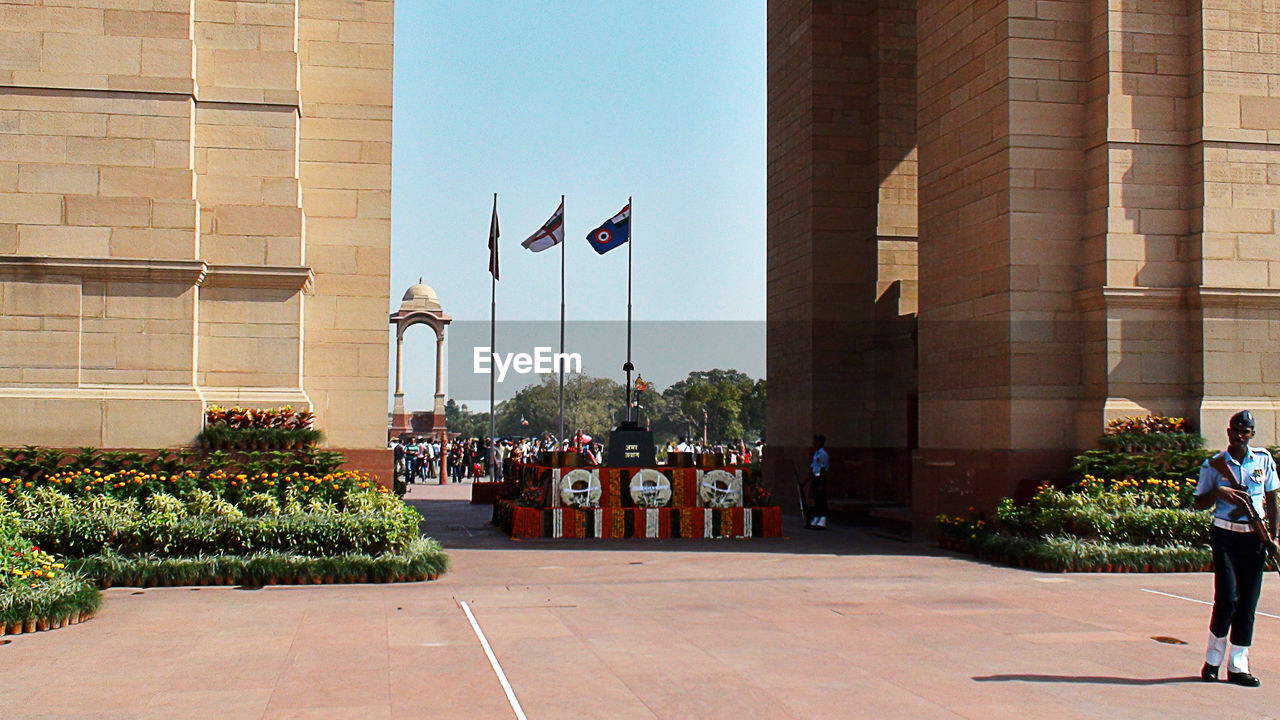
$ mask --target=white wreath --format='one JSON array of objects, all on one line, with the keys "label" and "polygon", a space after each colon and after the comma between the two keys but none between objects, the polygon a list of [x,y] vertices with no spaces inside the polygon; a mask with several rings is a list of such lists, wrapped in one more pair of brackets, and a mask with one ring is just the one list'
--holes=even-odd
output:
[{"label": "white wreath", "polygon": [[670,480],[660,472],[649,468],[639,470],[633,475],[629,484],[630,495],[636,506],[650,508],[664,507],[670,503],[672,496],[672,489]]},{"label": "white wreath", "polygon": [[562,503],[567,506],[579,508],[598,506],[602,492],[601,484],[597,475],[584,469],[575,469],[561,476],[558,489]]},{"label": "white wreath", "polygon": [[704,506],[718,508],[738,507],[743,505],[743,491],[741,478],[724,470],[718,470],[707,471],[702,477],[699,489],[700,498]]}]

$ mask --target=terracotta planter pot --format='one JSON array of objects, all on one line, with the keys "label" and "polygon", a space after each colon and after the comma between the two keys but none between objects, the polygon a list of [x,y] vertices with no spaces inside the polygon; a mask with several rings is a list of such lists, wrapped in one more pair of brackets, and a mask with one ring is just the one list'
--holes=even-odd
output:
[{"label": "terracotta planter pot", "polygon": [[20,635],[23,631],[23,623],[20,621],[14,621],[7,626],[7,631],[9,635]]},{"label": "terracotta planter pot", "polygon": [[23,626],[23,631],[28,633],[35,632],[37,627],[37,621],[33,618],[29,618],[24,621]]}]

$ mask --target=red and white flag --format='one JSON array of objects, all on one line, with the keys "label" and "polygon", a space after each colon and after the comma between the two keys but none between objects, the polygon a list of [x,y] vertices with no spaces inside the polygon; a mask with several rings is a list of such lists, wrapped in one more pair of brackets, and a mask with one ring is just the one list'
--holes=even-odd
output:
[{"label": "red and white flag", "polygon": [[523,242],[522,246],[536,253],[554,246],[563,241],[564,235],[564,205],[563,200],[559,207],[540,229]]}]

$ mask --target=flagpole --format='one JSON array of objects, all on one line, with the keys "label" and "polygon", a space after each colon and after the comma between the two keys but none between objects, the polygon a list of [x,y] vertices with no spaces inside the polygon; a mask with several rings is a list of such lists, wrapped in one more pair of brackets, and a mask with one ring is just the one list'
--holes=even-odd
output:
[{"label": "flagpole", "polygon": [[[494,481],[496,477],[494,461],[494,439],[496,424],[495,385],[496,377],[492,367],[492,360],[494,356],[496,341],[496,296],[497,268],[495,262],[495,267],[491,269],[491,322],[490,362],[490,406],[489,461],[490,481]],[[494,245],[493,252],[495,259],[497,255],[497,238],[493,237],[492,241]],[[494,196],[493,216],[496,220],[497,192]]]},{"label": "flagpole", "polygon": [[[562,240],[561,287],[560,328],[560,358],[557,364],[559,368],[559,438],[562,442],[565,437],[564,414],[564,364],[563,360],[565,352],[565,263],[567,242]],[[562,237],[567,229],[564,224],[564,210],[565,196],[562,194],[561,211]]]},{"label": "flagpole", "polygon": [[627,409],[626,418],[629,422],[633,420],[633,412],[631,398],[632,387],[631,380],[631,372],[634,368],[631,354],[632,344],[632,247],[634,240],[634,216],[633,199],[629,195],[628,202],[628,207],[630,211],[628,222],[630,236],[627,243],[628,249],[628,280],[627,327],[627,356],[624,368],[626,375],[627,391],[626,395],[627,401]]}]

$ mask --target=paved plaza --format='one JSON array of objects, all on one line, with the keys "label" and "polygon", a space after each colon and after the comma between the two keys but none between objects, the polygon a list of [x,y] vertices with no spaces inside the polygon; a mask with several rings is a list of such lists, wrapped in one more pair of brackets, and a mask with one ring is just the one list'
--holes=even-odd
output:
[{"label": "paved plaza", "polygon": [[1231,706],[1239,717],[1280,718],[1280,587],[1273,573],[1266,581],[1252,662],[1265,685],[1255,690],[1198,682],[1211,579],[1208,574],[1140,575],[1056,575],[993,566],[922,544],[902,544],[849,528],[807,533],[788,517],[789,539],[736,541],[509,541],[487,526],[488,508],[466,504],[467,486],[415,487],[409,497],[427,516],[426,528],[450,549],[454,568],[437,582],[394,585],[239,588],[109,589],[101,615],[82,626],[14,638],[0,650],[0,718],[510,718],[516,715],[462,606],[469,607],[528,718],[1200,718]]}]

